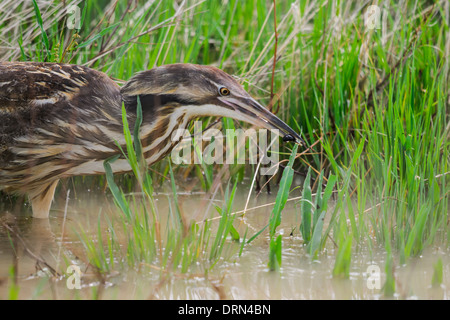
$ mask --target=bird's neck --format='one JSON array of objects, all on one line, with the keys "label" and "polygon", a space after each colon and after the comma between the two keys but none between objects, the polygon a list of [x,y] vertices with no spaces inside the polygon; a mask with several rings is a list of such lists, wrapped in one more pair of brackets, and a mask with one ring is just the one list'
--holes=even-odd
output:
[{"label": "bird's neck", "polygon": [[183,136],[179,134],[186,129],[190,121],[195,118],[189,111],[191,106],[178,106],[176,107],[166,106],[161,109],[156,117],[152,122],[142,125],[140,135],[143,155],[148,165],[152,165],[166,156],[180,141]]}]

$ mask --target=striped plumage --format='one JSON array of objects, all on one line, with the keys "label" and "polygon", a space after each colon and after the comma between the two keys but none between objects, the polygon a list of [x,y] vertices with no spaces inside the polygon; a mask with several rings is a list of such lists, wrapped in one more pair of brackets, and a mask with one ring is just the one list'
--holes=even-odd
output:
[{"label": "striped plumage", "polygon": [[[20,62],[0,62],[0,190],[27,194],[31,200],[34,217],[47,218],[56,185],[61,178],[72,176],[100,174],[104,173],[103,161],[109,157],[121,153],[115,142],[125,146],[121,113],[122,101],[126,107],[130,125],[134,123],[138,95],[143,109],[143,124],[141,128],[141,136],[144,155],[149,165],[163,158],[178,143],[171,140],[173,130],[186,128],[192,119],[202,116],[223,116],[237,119],[268,128],[279,128],[282,135],[301,141],[300,137],[284,123],[253,100],[231,76],[214,67],[185,64],[167,65],[139,73],[133,77],[121,88],[104,73],[80,66],[64,64]],[[111,164],[114,172],[131,171],[128,162],[123,157]]]}]

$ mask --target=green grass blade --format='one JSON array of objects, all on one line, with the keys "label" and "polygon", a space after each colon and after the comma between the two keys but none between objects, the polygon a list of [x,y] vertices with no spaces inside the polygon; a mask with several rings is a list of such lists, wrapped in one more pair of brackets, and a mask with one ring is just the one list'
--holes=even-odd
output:
[{"label": "green grass blade", "polygon": [[288,165],[284,169],[279,188],[270,220],[269,225],[270,223],[270,235],[273,236],[277,227],[278,227],[281,222],[281,213],[287,201],[291,185],[292,184],[294,171],[293,171],[292,167],[295,157],[297,151],[298,145],[295,145],[292,151],[290,156]]},{"label": "green grass blade", "polygon": [[47,52],[48,57],[50,58],[50,49],[49,40],[46,32],[43,25],[43,22],[40,10],[36,0],[32,0],[33,5],[37,22],[41,31],[41,34],[43,42]]},{"label": "green grass blade", "polygon": [[302,219],[300,227],[300,230],[305,244],[308,244],[311,238],[311,229],[312,207],[312,193],[310,184],[311,170],[308,170],[308,172],[304,182],[302,197],[301,202],[301,211]]},{"label": "green grass blade", "polygon": [[88,46],[98,39],[100,39],[111,31],[118,26],[121,22],[118,22],[102,30],[97,34],[91,38],[84,42],[80,43],[77,47],[78,48],[83,48]]}]

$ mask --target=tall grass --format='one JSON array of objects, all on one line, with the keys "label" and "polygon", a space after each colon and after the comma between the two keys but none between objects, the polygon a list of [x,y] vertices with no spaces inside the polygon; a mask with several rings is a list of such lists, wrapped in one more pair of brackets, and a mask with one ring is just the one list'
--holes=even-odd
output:
[{"label": "tall grass", "polygon": [[[237,76],[247,90],[262,102],[273,106],[273,110],[291,126],[299,131],[311,147],[306,153],[299,149],[284,173],[270,230],[264,229],[252,236],[261,236],[269,232],[271,269],[279,269],[282,244],[275,231],[290,190],[286,175],[299,174],[304,177],[300,207],[301,221],[297,231],[312,259],[318,258],[327,245],[337,249],[333,276],[348,278],[352,255],[364,248],[370,253],[377,247],[386,251],[386,270],[388,274],[395,263],[406,263],[434,244],[449,245],[450,146],[449,103],[450,10],[448,1],[386,1],[378,4],[382,15],[379,29],[369,29],[363,18],[368,4],[356,1],[274,1],[249,0],[209,1],[146,1],[137,5],[132,1],[72,1],[81,8],[83,23],[80,30],[65,28],[62,1],[43,5],[38,1],[4,1],[5,7],[22,16],[22,20],[8,18],[1,12],[0,35],[10,50],[1,49],[3,60],[52,61],[81,64],[104,71],[120,82],[130,78],[136,72],[164,64],[179,62],[216,65]],[[225,242],[237,239],[232,208],[233,197],[244,175],[254,175],[255,167],[234,165],[181,165],[173,168],[167,159],[153,166],[153,171],[147,171],[139,161],[139,149],[134,134],[125,127],[128,148],[125,153],[133,165],[134,175],[145,195],[145,201],[126,198],[107,169],[108,186],[125,217],[120,228],[127,236],[126,258],[130,264],[158,259],[161,264],[186,271],[193,262],[203,258],[212,266],[221,254]],[[176,176],[195,177],[199,189],[212,190],[216,175],[227,185],[223,208],[217,208],[221,220],[216,234],[211,234],[211,220],[189,224],[183,220],[176,203]],[[172,180],[175,199],[171,211],[177,228],[162,228],[151,207],[152,186],[160,186],[168,176]],[[86,250],[93,252],[110,246],[110,254],[121,255],[116,240]],[[391,276],[385,283],[384,294],[391,295],[396,289]],[[239,125],[228,119],[222,119],[223,130]],[[241,239],[240,252],[253,242]],[[275,43],[277,48],[274,74],[272,72]],[[115,261],[105,257],[99,267]],[[327,206],[331,198],[335,200],[335,206]],[[204,128],[211,122],[205,118]]]}]

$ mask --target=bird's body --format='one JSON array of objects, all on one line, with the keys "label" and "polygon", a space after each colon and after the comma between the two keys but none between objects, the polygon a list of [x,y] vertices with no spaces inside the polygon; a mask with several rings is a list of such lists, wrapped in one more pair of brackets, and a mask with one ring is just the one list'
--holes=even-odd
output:
[{"label": "bird's body", "polygon": [[[46,216],[58,179],[79,174],[94,174],[101,166],[93,165],[86,171],[87,163],[93,164],[98,154],[98,147],[104,149],[105,133],[103,124],[107,122],[109,127],[115,126],[118,130],[110,130],[114,132],[121,130],[120,111],[121,104],[120,87],[103,73],[78,66],[41,63],[0,63],[0,188],[7,192],[17,192],[29,195],[35,216]],[[110,143],[108,148],[112,148],[111,152],[116,152],[114,143]],[[111,141],[120,136],[116,135]]]},{"label": "bird's body", "polygon": [[[0,190],[25,194],[30,197],[34,217],[47,218],[57,183],[62,178],[80,175],[104,174],[103,163],[106,158],[122,153],[117,143],[125,149],[125,140],[123,136],[122,103],[126,108],[128,120],[133,125],[136,115],[137,98],[140,97],[143,113],[143,121],[140,134],[144,157],[149,165],[161,160],[178,142],[170,138],[175,129],[185,129],[192,119],[202,116],[223,116],[282,130],[282,135],[294,137],[300,142],[300,137],[284,123],[254,101],[231,76],[220,70],[212,67],[187,64],[178,64],[163,66],[139,73],[130,79],[124,86],[120,87],[104,73],[82,66],[52,63],[0,62]],[[123,157],[112,163],[113,172],[125,172],[131,169],[126,159]]]}]

